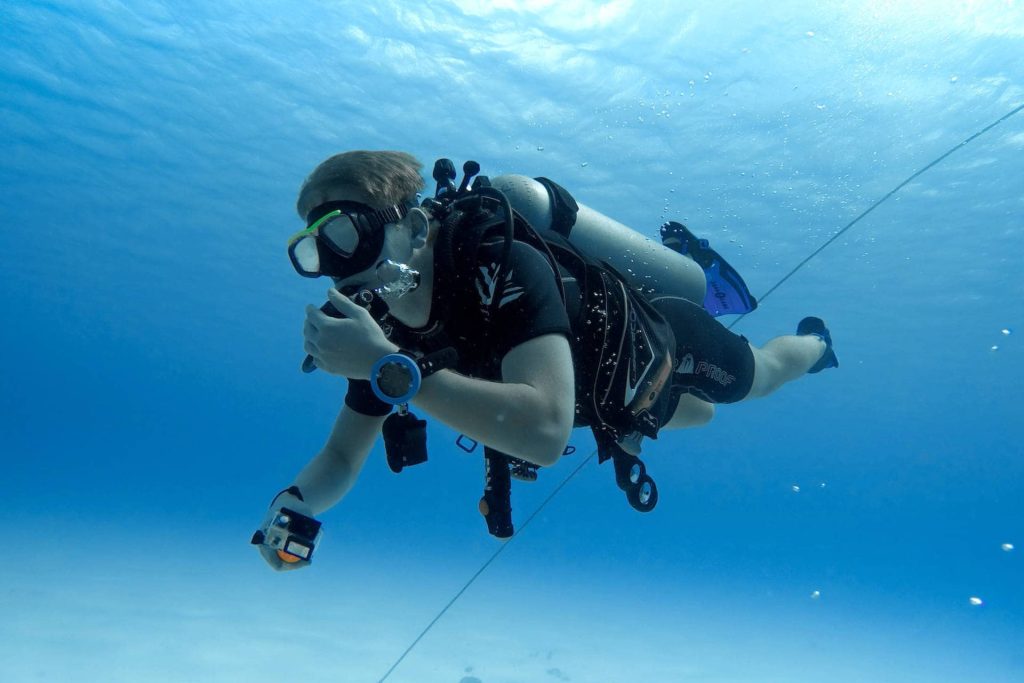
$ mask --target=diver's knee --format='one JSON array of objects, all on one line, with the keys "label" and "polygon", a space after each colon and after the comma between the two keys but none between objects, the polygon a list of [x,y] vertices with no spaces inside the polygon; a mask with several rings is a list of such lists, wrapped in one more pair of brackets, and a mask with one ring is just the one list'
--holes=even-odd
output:
[{"label": "diver's knee", "polygon": [[753,374],[750,388],[742,400],[746,400],[763,397],[775,391],[781,384],[780,377],[782,369],[777,355],[771,350],[771,341],[762,348],[749,344],[753,357]]},{"label": "diver's knee", "polygon": [[712,421],[715,413],[715,408],[714,404],[704,401],[699,401],[700,405],[694,412],[694,427],[703,427]]},{"label": "diver's knee", "polygon": [[715,410],[714,404],[697,398],[685,393],[680,399],[675,411],[665,427],[669,429],[695,428],[705,426],[713,419]]}]

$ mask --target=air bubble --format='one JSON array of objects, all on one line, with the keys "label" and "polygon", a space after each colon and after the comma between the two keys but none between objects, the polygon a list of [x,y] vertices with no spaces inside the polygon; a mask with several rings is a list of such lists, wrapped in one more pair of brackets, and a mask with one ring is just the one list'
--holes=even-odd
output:
[{"label": "air bubble", "polygon": [[979,597],[974,596],[970,597],[969,601],[972,606],[979,606],[983,605],[983,600]]},{"label": "air bubble", "polygon": [[1001,545],[1001,549],[1005,552],[1012,552],[1014,549],[1014,545],[1011,543],[1004,543]]},{"label": "air bubble", "polygon": [[1001,332],[1004,336],[1008,336],[1012,334],[1012,330],[1009,328],[1005,328],[1001,330]]},{"label": "air bubble", "polygon": [[815,590],[810,594],[811,599],[816,600],[820,598],[821,594],[819,590]]},{"label": "air bubble", "polygon": [[794,493],[799,493],[800,491],[800,486],[795,484],[791,486],[791,488]]}]

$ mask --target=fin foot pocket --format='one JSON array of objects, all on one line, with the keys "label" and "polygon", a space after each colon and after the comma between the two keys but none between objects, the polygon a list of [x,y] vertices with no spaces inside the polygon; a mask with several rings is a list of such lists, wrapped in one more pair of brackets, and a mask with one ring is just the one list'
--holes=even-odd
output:
[{"label": "fin foot pocket", "polygon": [[811,335],[816,336],[826,343],[826,350],[819,360],[809,369],[808,373],[817,373],[828,368],[839,368],[839,363],[833,347],[830,331],[822,319],[817,317],[807,316],[798,323],[796,335]]},{"label": "fin foot pocket", "polygon": [[693,255],[698,252],[709,247],[707,240],[699,240],[684,224],[674,221],[668,221],[660,227],[660,234],[663,245],[681,254],[688,254]]}]

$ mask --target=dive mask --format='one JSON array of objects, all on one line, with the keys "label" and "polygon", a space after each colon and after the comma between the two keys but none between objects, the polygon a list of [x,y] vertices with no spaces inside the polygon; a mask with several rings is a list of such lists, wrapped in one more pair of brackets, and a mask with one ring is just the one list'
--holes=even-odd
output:
[{"label": "dive mask", "polygon": [[293,266],[300,275],[313,278],[325,275],[335,278],[345,278],[362,271],[373,265],[382,250],[384,239],[384,225],[402,220],[410,210],[406,206],[394,205],[381,209],[375,209],[362,203],[350,201],[332,201],[320,205],[311,210],[307,216],[307,227],[292,236],[288,241],[288,252]]}]

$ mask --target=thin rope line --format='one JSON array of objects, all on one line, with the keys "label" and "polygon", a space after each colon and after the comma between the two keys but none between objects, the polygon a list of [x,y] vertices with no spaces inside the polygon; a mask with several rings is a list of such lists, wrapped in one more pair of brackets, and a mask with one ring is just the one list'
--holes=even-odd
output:
[{"label": "thin rope line", "polygon": [[[757,301],[762,302],[805,265],[856,224],[908,184],[974,140],[1024,109],[1024,103],[972,135],[950,149],[930,163],[910,176],[890,191],[855,218],[805,258],[766,292],[759,297]],[[742,314],[728,325],[729,330],[742,320],[750,312]]]},{"label": "thin rope line", "polygon": [[[595,450],[584,460],[558,485],[510,538],[495,551],[423,630],[381,678],[377,683],[383,683],[422,639],[476,580],[496,559],[527,527],[544,508],[568,483],[587,464],[592,460],[597,451]],[[841,229],[802,261],[758,299],[762,302],[779,287],[810,261],[842,235],[905,186],[961,148],[1024,109],[1022,104],[992,123],[970,136],[912,175],[898,185]],[[727,326],[729,330],[748,314],[744,313]]]},{"label": "thin rope line", "polygon": [[511,537],[498,548],[471,577],[415,639],[394,663],[388,671],[379,679],[378,683],[383,683],[422,639],[476,580],[514,540],[520,536],[534,519],[568,482],[592,460],[597,451],[595,450],[577,466],[544,500]]}]

